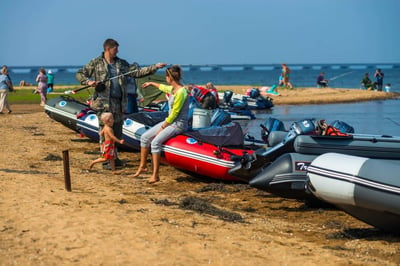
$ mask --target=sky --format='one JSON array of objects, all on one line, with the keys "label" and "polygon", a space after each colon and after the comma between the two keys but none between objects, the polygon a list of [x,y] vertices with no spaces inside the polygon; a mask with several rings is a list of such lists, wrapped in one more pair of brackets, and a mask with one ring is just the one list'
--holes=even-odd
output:
[{"label": "sky", "polygon": [[288,64],[343,63],[400,63],[400,0],[219,0],[43,0],[39,1],[25,0],[2,0],[0,6],[0,16],[3,22],[0,46],[0,64],[12,66],[34,66],[83,65],[93,58],[99,56],[103,49],[102,45],[105,39],[112,38],[120,42],[118,57],[143,65],[161,62],[186,65],[225,64],[278,64],[284,62]]}]

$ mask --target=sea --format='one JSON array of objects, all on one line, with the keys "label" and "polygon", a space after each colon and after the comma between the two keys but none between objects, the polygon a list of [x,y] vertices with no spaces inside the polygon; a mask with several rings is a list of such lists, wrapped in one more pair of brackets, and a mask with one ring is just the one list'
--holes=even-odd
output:
[{"label": "sea", "polygon": [[[393,99],[356,103],[307,105],[284,105],[274,106],[271,110],[256,112],[256,120],[244,121],[240,122],[245,132],[259,138],[261,130],[259,125],[269,117],[273,117],[282,120],[288,129],[293,122],[306,118],[324,119],[329,123],[335,120],[340,120],[354,127],[356,133],[362,134],[385,135],[393,135],[400,136],[400,99]],[[400,92],[400,63],[389,64],[372,63],[368,64],[287,64],[291,69],[291,82],[294,87],[315,87],[315,80],[320,72],[325,72],[325,78],[329,80],[329,87],[358,89],[365,73],[369,73],[370,78],[373,82],[376,68],[380,68],[384,74],[384,84],[390,83],[392,92]],[[184,83],[205,84],[212,81],[218,89],[218,85],[248,85],[252,87],[271,86],[278,83],[278,79],[282,68],[277,64],[242,64],[216,65],[182,65]],[[51,69],[55,76],[55,84],[72,85],[79,85],[75,78],[75,73],[82,66],[45,66],[46,71]],[[33,84],[40,66],[9,66],[11,79],[16,86],[21,79]],[[164,69],[158,72],[164,76]]]}]

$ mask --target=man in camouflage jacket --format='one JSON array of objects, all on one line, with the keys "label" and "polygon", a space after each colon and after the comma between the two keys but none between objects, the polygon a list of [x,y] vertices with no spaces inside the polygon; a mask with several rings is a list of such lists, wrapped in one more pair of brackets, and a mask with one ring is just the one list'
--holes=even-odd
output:
[{"label": "man in camouflage jacket", "polygon": [[[126,87],[127,81],[126,76],[138,78],[154,73],[159,69],[164,67],[166,63],[158,63],[147,67],[139,68],[137,64],[130,65],[126,60],[117,57],[119,43],[112,39],[106,39],[103,45],[104,51],[99,57],[93,59],[76,73],[76,79],[83,85],[89,85],[96,88],[91,104],[91,106],[97,113],[99,124],[99,133],[104,126],[101,122],[100,117],[103,112],[112,112],[114,119],[114,123],[113,127],[114,133],[117,138],[121,139],[124,115],[127,104],[127,94]],[[121,161],[116,157],[116,166],[121,165]],[[100,145],[104,140],[100,139]]]}]

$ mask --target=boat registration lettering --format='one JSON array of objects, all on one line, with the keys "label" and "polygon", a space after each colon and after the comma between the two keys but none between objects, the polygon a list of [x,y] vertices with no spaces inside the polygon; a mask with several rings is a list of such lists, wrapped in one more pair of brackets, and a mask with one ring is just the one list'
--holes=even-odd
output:
[{"label": "boat registration lettering", "polygon": [[197,142],[197,140],[193,138],[190,138],[190,137],[186,139],[186,142],[189,144],[196,144]]},{"label": "boat registration lettering", "polygon": [[296,161],[294,162],[295,166],[295,171],[307,171],[308,166],[312,163],[308,161]]}]

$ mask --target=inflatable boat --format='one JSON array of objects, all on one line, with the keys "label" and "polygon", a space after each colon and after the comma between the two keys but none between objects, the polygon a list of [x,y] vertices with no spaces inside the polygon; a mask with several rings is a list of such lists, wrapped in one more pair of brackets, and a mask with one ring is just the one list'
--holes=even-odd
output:
[{"label": "inflatable boat", "polygon": [[392,136],[364,135],[355,134],[347,136],[335,136],[303,135],[297,136],[293,143],[294,152],[284,154],[269,164],[265,165],[255,177],[249,180],[249,184],[254,187],[285,197],[289,198],[308,199],[313,197],[306,188],[308,167],[316,157],[324,153],[333,152],[350,155],[362,156],[377,159],[383,159],[400,160],[400,137]]},{"label": "inflatable boat", "polygon": [[[261,146],[257,145],[245,144],[243,131],[238,123],[232,122],[226,112],[219,111],[212,120],[211,126],[186,132],[170,139],[163,145],[162,157],[163,163],[170,165],[187,173],[192,175],[216,179],[225,180],[238,181],[239,179],[229,174],[229,170],[236,165],[236,162],[242,160],[242,157],[251,154]],[[46,113],[53,119],[91,139],[97,141],[99,140],[98,129],[98,119],[96,113],[89,108],[86,104],[80,103],[72,98],[67,96],[62,96],[48,101],[45,107]],[[123,148],[132,149],[140,149],[140,137],[147,130],[159,122],[165,120],[167,112],[141,112],[128,115],[124,118],[123,131],[123,138],[125,141]]]},{"label": "inflatable boat", "polygon": [[260,189],[285,198],[306,199],[314,200],[316,198],[306,189],[307,177],[307,168],[317,156],[315,155],[310,155],[295,153],[285,153],[279,157],[270,164],[261,169],[260,173],[253,178],[249,180],[250,186]]},{"label": "inflatable boat", "polygon": [[315,196],[340,208],[349,214],[373,226],[388,231],[400,233],[400,180],[399,176],[400,168],[400,160],[377,159],[334,153],[326,153],[315,158],[308,168],[308,172],[309,182],[308,186],[310,190]]},{"label": "inflatable boat", "polygon": [[274,106],[272,98],[268,97],[263,97],[258,93],[250,96],[234,93],[228,90],[229,91],[219,92],[218,93],[220,101],[220,108],[228,108],[245,109],[247,108],[253,110],[263,110],[272,108]]},{"label": "inflatable boat", "polygon": [[[255,149],[259,147],[254,145],[245,145],[243,132],[239,124],[235,122],[232,122],[227,124],[185,132],[170,139],[165,142],[162,147],[162,162],[192,175],[223,180],[239,181],[239,179],[229,174],[229,170],[234,167],[236,162],[241,160],[243,156],[253,153]],[[124,145],[130,148],[140,149],[140,136],[152,126],[165,119],[167,114],[164,112],[145,112],[128,115],[124,121],[122,137],[125,141]],[[93,140],[99,141],[98,128],[98,119],[96,114],[89,114],[78,120],[77,125],[80,133]]]}]

